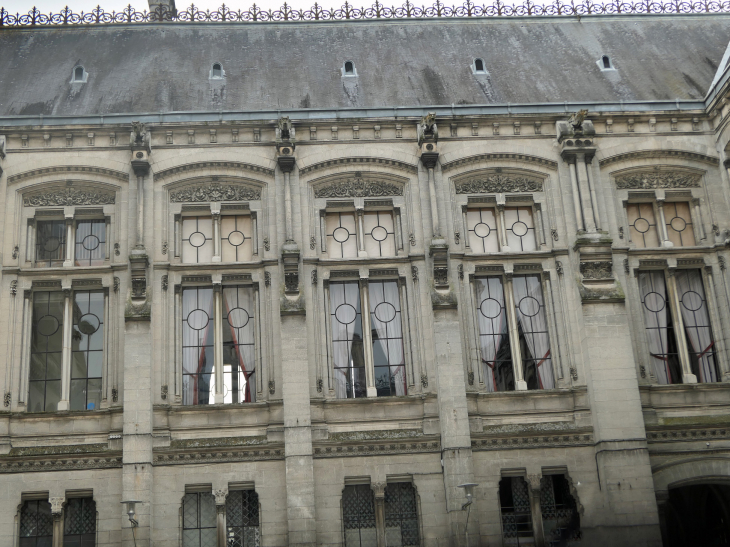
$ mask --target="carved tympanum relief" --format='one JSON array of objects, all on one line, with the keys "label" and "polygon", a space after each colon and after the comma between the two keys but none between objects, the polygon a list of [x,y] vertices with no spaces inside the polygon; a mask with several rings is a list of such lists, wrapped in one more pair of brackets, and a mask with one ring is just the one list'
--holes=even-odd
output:
[{"label": "carved tympanum relief", "polygon": [[528,192],[543,192],[543,182],[540,178],[527,176],[519,174],[492,172],[484,172],[479,174],[464,177],[460,178],[455,181],[456,194],[499,193]]},{"label": "carved tympanum relief", "polygon": [[315,186],[314,193],[316,198],[372,197],[393,196],[399,196],[403,195],[404,188],[403,184],[389,180],[383,177],[375,176],[364,176],[360,173],[354,173],[356,174],[334,179]]},{"label": "carved tympanum relief", "polygon": [[64,188],[60,190],[59,188],[23,196],[24,206],[28,207],[51,206],[69,206],[92,205],[106,205],[115,203],[115,192],[107,192],[90,189]]},{"label": "carved tympanum relief", "polygon": [[208,202],[231,201],[248,201],[261,199],[261,189],[246,185],[238,184],[211,182],[213,183],[191,185],[178,190],[170,192],[170,202]]},{"label": "carved tympanum relief", "polygon": [[693,173],[671,172],[640,172],[615,177],[616,185],[617,189],[654,189],[683,188],[700,187],[700,183],[702,175]]}]

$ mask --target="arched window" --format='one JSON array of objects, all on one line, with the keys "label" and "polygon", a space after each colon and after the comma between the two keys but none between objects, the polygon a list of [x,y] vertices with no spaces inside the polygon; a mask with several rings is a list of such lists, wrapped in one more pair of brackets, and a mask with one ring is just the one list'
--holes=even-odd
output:
[{"label": "arched window", "polygon": [[72,75],[72,82],[85,82],[87,78],[88,73],[85,71],[84,67],[79,65],[79,66],[74,67]]},{"label": "arched window", "polygon": [[474,66],[475,72],[481,73],[485,72],[484,62],[481,58],[477,58],[474,62]]},{"label": "arched window", "polygon": [[220,63],[214,63],[212,67],[211,76],[211,78],[222,78],[223,76],[223,72],[222,67]]},{"label": "arched window", "polygon": [[353,75],[354,73],[354,65],[352,61],[346,61],[344,65],[344,71],[346,75]]}]

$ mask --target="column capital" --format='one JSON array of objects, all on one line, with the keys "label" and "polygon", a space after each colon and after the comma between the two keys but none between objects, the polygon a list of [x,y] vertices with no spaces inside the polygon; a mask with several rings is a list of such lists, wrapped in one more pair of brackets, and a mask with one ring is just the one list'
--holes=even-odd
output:
[{"label": "column capital", "polygon": [[370,484],[373,491],[376,499],[380,499],[384,498],[384,491],[387,485],[387,482],[375,482]]},{"label": "column capital", "polygon": [[215,499],[216,506],[221,506],[225,507],[226,500],[228,493],[228,489],[217,489],[212,492]]},{"label": "column capital", "polygon": [[65,497],[50,497],[49,502],[51,505],[51,512],[54,520],[60,519],[63,514],[63,510],[65,502]]},{"label": "column capital", "polygon": [[532,474],[528,473],[526,476],[526,481],[533,492],[538,492],[540,491],[542,475],[537,473]]}]

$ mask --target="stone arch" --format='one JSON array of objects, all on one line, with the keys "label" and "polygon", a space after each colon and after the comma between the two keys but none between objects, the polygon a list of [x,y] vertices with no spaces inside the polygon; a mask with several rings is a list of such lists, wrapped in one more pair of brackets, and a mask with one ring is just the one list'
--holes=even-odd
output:
[{"label": "stone arch", "polygon": [[670,488],[695,484],[724,482],[730,485],[730,459],[717,456],[701,457],[683,460],[654,470],[653,475],[655,492],[667,492]]}]

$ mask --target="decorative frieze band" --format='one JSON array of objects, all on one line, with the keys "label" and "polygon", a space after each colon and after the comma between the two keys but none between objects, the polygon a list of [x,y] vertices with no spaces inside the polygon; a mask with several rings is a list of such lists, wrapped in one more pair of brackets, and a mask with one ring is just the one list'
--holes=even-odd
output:
[{"label": "decorative frieze band", "polygon": [[659,189],[700,187],[701,175],[699,174],[676,172],[641,172],[615,177],[616,185],[617,189]]},{"label": "decorative frieze band", "polygon": [[627,161],[641,159],[664,159],[669,158],[687,160],[692,160],[709,164],[715,166],[719,165],[719,158],[693,152],[673,150],[645,150],[619,154],[602,159],[598,162],[601,167],[614,163],[622,161]]},{"label": "decorative frieze band", "polygon": [[128,183],[130,174],[126,172],[122,172],[110,169],[97,167],[85,166],[56,166],[54,167],[40,168],[24,172],[8,177],[9,184],[27,179],[49,174],[57,175],[63,173],[101,175],[114,178]]},{"label": "decorative frieze band", "polygon": [[558,166],[557,162],[549,159],[525,154],[509,153],[490,153],[471,156],[454,160],[446,163],[442,165],[442,171],[446,171],[454,168],[481,162],[483,161],[510,160],[533,163],[553,170],[557,170]]},{"label": "decorative frieze band", "polygon": [[473,176],[455,181],[456,194],[502,193],[529,192],[543,192],[543,181],[535,178],[509,174],[496,173]]},{"label": "decorative frieze band", "polygon": [[66,188],[59,190],[52,190],[40,193],[29,195],[24,195],[23,200],[24,206],[29,207],[56,206],[104,205],[115,203],[115,193],[84,189]]},{"label": "decorative frieze band", "polygon": [[599,280],[604,280],[613,279],[612,262],[610,261],[600,261],[596,262],[580,262],[580,272],[584,279]]},{"label": "decorative frieze band", "polygon": [[589,446],[593,444],[593,435],[590,433],[583,433],[579,434],[568,434],[540,436],[507,437],[493,438],[472,439],[472,451],[508,450],[532,448],[546,448],[576,446]]},{"label": "decorative frieze band", "polygon": [[366,197],[402,196],[404,191],[404,185],[386,180],[373,178],[364,178],[358,174],[357,175],[328,182],[314,188],[315,198],[331,198]]},{"label": "decorative frieze band", "polygon": [[390,159],[365,157],[348,157],[329,160],[318,163],[305,167],[300,170],[300,176],[301,176],[324,169],[332,167],[338,167],[361,164],[367,164],[400,169],[413,173],[417,173],[417,167],[416,165]]},{"label": "decorative frieze band", "polygon": [[686,441],[702,441],[716,439],[725,439],[730,438],[730,428],[722,428],[702,429],[674,430],[662,431],[647,431],[647,442],[652,443]]},{"label": "decorative frieze band", "polygon": [[206,162],[198,162],[174,167],[166,169],[154,174],[154,181],[161,180],[168,177],[182,173],[192,173],[203,170],[219,170],[226,169],[245,170],[264,174],[270,177],[274,177],[274,170],[267,168],[242,162],[226,161],[208,161]]},{"label": "decorative frieze band", "polygon": [[184,465],[206,463],[221,463],[247,461],[276,460],[280,460],[284,459],[284,448],[278,448],[276,449],[238,450],[225,450],[209,452],[179,453],[167,453],[155,454],[153,458],[153,466]]},{"label": "decorative frieze band", "polygon": [[170,192],[170,202],[209,202],[232,201],[249,201],[261,199],[261,189],[240,184],[223,184],[213,183],[192,185],[179,190]]},{"label": "decorative frieze band", "polygon": [[369,455],[385,455],[402,454],[425,453],[437,453],[441,451],[441,443],[437,440],[413,442],[372,442],[364,444],[343,445],[339,444],[335,445],[323,445],[314,447],[314,458],[350,457],[354,457]]}]

